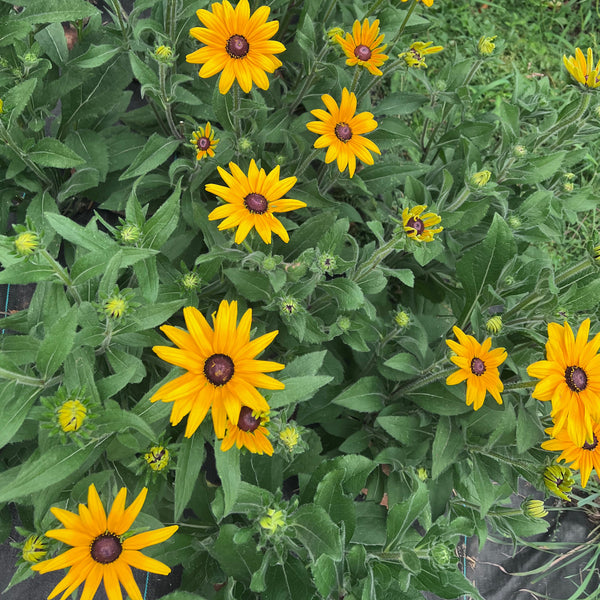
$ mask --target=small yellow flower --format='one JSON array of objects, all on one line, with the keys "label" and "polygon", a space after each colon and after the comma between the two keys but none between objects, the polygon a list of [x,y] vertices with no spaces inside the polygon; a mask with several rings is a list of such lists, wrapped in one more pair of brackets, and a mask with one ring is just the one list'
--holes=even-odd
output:
[{"label": "small yellow flower", "polygon": [[78,400],[70,400],[65,402],[57,409],[58,421],[63,431],[67,433],[79,431],[87,415],[87,410],[84,404]]},{"label": "small yellow flower", "polygon": [[410,45],[409,50],[398,55],[399,58],[403,58],[408,66],[414,68],[420,68],[422,67],[427,68],[426,59],[426,55],[437,53],[444,49],[442,46],[432,46],[433,42],[425,42],[417,41]]},{"label": "small yellow flower", "polygon": [[173,51],[171,47],[163,45],[159,45],[155,50],[154,54],[156,58],[159,62],[163,62],[168,63],[172,59]]},{"label": "small yellow flower", "polygon": [[339,43],[339,42],[336,37],[340,37],[344,35],[344,31],[342,28],[338,27],[334,27],[330,29],[329,29],[326,34],[329,39],[329,40],[332,45],[335,44]]},{"label": "small yellow flower", "polygon": [[547,467],[544,471],[543,475],[545,487],[552,493],[566,501],[570,500],[566,494],[571,492],[572,488],[575,483],[572,473],[569,467],[557,464],[554,464]]},{"label": "small yellow flower", "polygon": [[523,502],[521,506],[524,514],[532,518],[537,519],[541,519],[549,513],[545,510],[543,501],[541,500],[530,499]]},{"label": "small yellow flower", "polygon": [[3,107],[4,103],[2,99],[0,99],[0,113],[1,115],[4,111],[3,112]]},{"label": "small yellow flower", "polygon": [[594,68],[593,59],[593,53],[590,47],[587,51],[587,60],[580,48],[576,48],[576,57],[571,56],[567,59],[566,55],[563,55],[563,63],[571,75],[576,81],[585,86],[591,88],[597,88],[600,84],[600,60]]},{"label": "small yellow flower", "polygon": [[371,74],[379,76],[383,74],[379,68],[389,57],[383,53],[387,45],[380,45],[384,38],[383,34],[379,35],[379,20],[375,20],[371,26],[368,19],[364,19],[362,26],[358,20],[354,21],[352,34],[347,33],[344,40],[341,35],[336,36],[336,41],[339,43],[347,57],[346,64],[350,66],[363,66],[368,69]]},{"label": "small yellow flower", "polygon": [[22,549],[22,556],[25,561],[29,563],[38,563],[47,553],[48,542],[44,540],[43,536],[37,535],[31,535],[26,540]]},{"label": "small yellow flower", "polygon": [[441,217],[435,213],[429,212],[423,212],[427,209],[427,205],[418,205],[409,210],[408,207],[404,209],[402,215],[404,231],[408,237],[420,242],[428,242],[433,241],[434,235],[442,231],[443,227],[432,228],[441,222]]},{"label": "small yellow flower", "polygon": [[292,451],[294,447],[298,444],[299,440],[299,432],[294,426],[288,426],[280,432],[279,436],[281,440],[289,451]]},{"label": "small yellow flower", "polygon": [[483,36],[479,39],[478,46],[478,50],[480,54],[484,55],[488,55],[492,54],[495,48],[495,44],[493,42],[497,36],[488,37]]},{"label": "small yellow flower", "polygon": [[192,133],[192,139],[190,141],[191,146],[197,151],[196,158],[198,161],[208,156],[212,158],[215,154],[214,150],[219,142],[219,139],[214,139],[214,130],[212,130],[210,122],[207,122],[204,128],[200,127]]},{"label": "small yellow flower", "polygon": [[262,528],[267,529],[270,533],[274,533],[278,529],[285,526],[285,520],[283,511],[272,509],[268,509],[267,514],[260,519],[260,524]]},{"label": "small yellow flower", "polygon": [[428,473],[426,469],[422,467],[421,467],[417,469],[417,475],[421,481],[426,481],[428,477]]},{"label": "small yellow flower", "polygon": [[123,317],[127,310],[129,305],[126,299],[120,295],[115,295],[108,299],[104,304],[104,311],[109,318],[119,319]]},{"label": "small yellow flower", "polygon": [[150,451],[143,456],[145,460],[153,471],[162,471],[168,466],[170,458],[170,454],[167,448],[160,446],[155,446],[150,449]]},{"label": "small yellow flower", "polygon": [[17,235],[14,241],[15,250],[18,255],[23,257],[30,256],[38,249],[40,243],[39,236],[34,232],[30,231],[26,231]]},{"label": "small yellow flower", "polygon": [[502,321],[502,317],[499,315],[495,315],[488,320],[486,324],[486,328],[488,332],[492,334],[496,334],[500,333],[503,325]]},{"label": "small yellow flower", "polygon": [[[427,7],[431,7],[433,4],[434,0],[421,0]],[[409,0],[402,0],[402,2],[406,2]]]},{"label": "small yellow flower", "polygon": [[478,187],[482,187],[486,185],[489,181],[492,173],[488,170],[485,170],[474,173],[471,177],[470,180],[472,184]]}]

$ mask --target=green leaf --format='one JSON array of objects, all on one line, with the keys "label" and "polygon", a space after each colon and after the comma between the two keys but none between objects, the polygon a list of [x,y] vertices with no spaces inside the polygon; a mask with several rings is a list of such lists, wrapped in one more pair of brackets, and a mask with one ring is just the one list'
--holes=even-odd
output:
[{"label": "green leaf", "polygon": [[436,565],[431,562],[421,561],[422,567],[421,572],[412,578],[418,588],[433,593],[441,598],[449,600],[458,598],[463,595],[468,595],[474,600],[484,600],[477,590],[465,577],[457,568],[447,569],[441,569]]},{"label": "green leaf", "polygon": [[178,522],[184,510],[188,505],[198,478],[205,454],[204,440],[198,432],[189,438],[184,438],[180,446],[175,477],[174,495],[175,499],[174,504],[174,514],[173,521]]},{"label": "green leaf", "polygon": [[311,566],[311,569],[315,585],[320,594],[325,598],[329,597],[330,593],[334,591],[337,587],[337,575],[336,566],[333,560],[329,557],[325,555],[321,555]]},{"label": "green leaf", "polygon": [[177,184],[175,190],[156,212],[145,224],[143,228],[144,238],[144,245],[157,250],[161,248],[166,242],[177,226],[180,211],[181,179]]},{"label": "green leaf", "polygon": [[[566,151],[561,151],[543,156],[533,158],[529,160],[524,168],[520,171],[517,179],[519,184],[532,184],[541,182],[551,177],[555,176],[560,169],[566,155]],[[515,173],[511,172],[510,177],[512,180]]]},{"label": "green leaf", "polygon": [[55,271],[48,265],[38,265],[32,262],[26,262],[22,261],[8,266],[0,272],[0,284],[20,284],[35,283],[50,280],[56,277]]},{"label": "green leaf", "polygon": [[224,517],[231,513],[236,501],[241,480],[240,463],[240,451],[236,446],[225,452],[220,450],[220,445],[218,442],[215,446],[215,455],[217,472],[221,480],[224,496]]},{"label": "green leaf", "polygon": [[286,256],[286,262],[298,257],[307,249],[316,247],[321,237],[328,232],[337,220],[337,215],[333,212],[321,212],[317,215],[310,218],[306,221],[297,229],[292,234],[290,243],[286,247],[290,250]]},{"label": "green leaf", "polygon": [[257,272],[250,272],[242,269],[234,268],[229,268],[224,270],[224,274],[233,284],[240,295],[244,298],[250,301],[265,301],[270,300],[270,291],[269,279],[265,274]]},{"label": "green leaf", "polygon": [[409,497],[406,501],[400,503],[393,506],[389,511],[387,522],[386,552],[392,551],[402,544],[402,540],[414,521],[418,519],[423,512],[429,505],[428,490],[424,483],[418,480],[418,487]]},{"label": "green leaf", "polygon": [[417,415],[412,414],[407,416],[380,416],[376,419],[376,423],[380,426],[390,435],[395,439],[399,441],[404,445],[408,446],[422,441],[423,435],[419,428],[420,420]]},{"label": "green leaf", "polygon": [[154,133],[148,140],[133,162],[119,178],[120,181],[144,175],[155,169],[166,161],[176,150],[180,144],[180,141],[170,138],[164,138]]},{"label": "green leaf", "polygon": [[233,577],[237,580],[246,584],[250,583],[253,573],[259,569],[262,562],[262,554],[257,550],[257,546],[255,541],[251,539],[243,543],[235,543],[234,538],[241,529],[234,524],[225,524],[220,527],[218,538],[215,543],[207,548],[210,554],[216,559],[226,575]]},{"label": "green leaf", "polygon": [[314,561],[321,555],[326,555],[335,560],[341,560],[342,552],[340,531],[323,508],[313,504],[306,504],[299,507],[287,520],[287,524],[293,528],[296,537],[308,551]]},{"label": "green leaf", "polygon": [[374,115],[390,115],[394,116],[412,114],[419,108],[429,100],[428,96],[421,94],[417,94],[406,92],[397,92],[399,93],[389,94],[373,109]]},{"label": "green leaf", "polygon": [[285,376],[290,378],[294,377],[310,375],[316,375],[322,365],[327,353],[327,350],[323,350],[302,355],[295,358],[285,366]]},{"label": "green leaf", "polygon": [[488,473],[484,462],[480,460],[474,453],[471,458],[473,463],[472,476],[472,481],[477,493],[479,500],[479,508],[481,517],[485,518],[496,498],[496,490],[491,480],[496,478],[496,475]]},{"label": "green leaf", "polygon": [[269,401],[271,408],[277,408],[291,404],[305,401],[311,399],[318,389],[326,385],[334,379],[330,376],[322,376],[308,375],[299,377],[287,378],[281,381],[286,385],[285,390],[278,390],[273,392]]},{"label": "green leaf", "polygon": [[315,504],[322,507],[329,515],[335,524],[338,525],[343,522],[345,526],[345,534],[348,540],[351,538],[356,526],[356,517],[354,505],[354,501],[342,492],[342,484],[346,476],[345,471],[337,469],[326,474],[322,481],[318,484],[316,493],[314,499]]},{"label": "green leaf", "polygon": [[484,290],[488,284],[496,285],[503,269],[516,253],[516,244],[511,231],[502,217],[496,212],[491,226],[484,240],[466,252],[458,262],[456,268],[457,277],[462,284],[466,300],[465,307],[459,321],[465,323]]},{"label": "green leaf", "polygon": [[17,386],[16,382],[11,381],[9,382],[0,382],[0,423],[2,423],[2,427],[0,427],[0,448],[4,447],[13,437],[17,432],[27,417],[31,408],[43,390],[24,386]]},{"label": "green leaf", "polygon": [[441,416],[438,423],[432,447],[432,479],[436,479],[451,465],[457,461],[460,453],[464,447],[464,436],[458,425],[454,424],[450,417]]},{"label": "green leaf", "polygon": [[13,122],[17,117],[19,117],[27,105],[36,87],[38,81],[35,77],[24,81],[13,86],[3,95],[4,107],[4,111],[7,112],[10,110],[10,118]]},{"label": "green leaf", "polygon": [[77,21],[100,14],[99,10],[91,4],[82,0],[28,0],[24,10],[19,14],[19,18],[32,24],[72,21]]},{"label": "green leaf", "polygon": [[383,406],[384,393],[383,392],[383,386],[380,378],[375,376],[369,376],[361,379],[357,382],[353,384],[332,400],[333,403],[355,411],[368,413],[380,410]]},{"label": "green leaf", "polygon": [[315,600],[315,590],[310,577],[309,572],[304,563],[298,559],[288,554],[287,558],[283,564],[272,564],[266,573],[265,582],[268,593],[260,596],[265,600]]},{"label": "green leaf", "polygon": [[109,61],[112,57],[120,51],[120,48],[116,47],[116,48],[109,44],[102,44],[100,45],[91,45],[90,47],[85,53],[70,61],[69,66],[74,66],[85,69],[89,69],[98,67]]},{"label": "green leaf", "polygon": [[364,304],[365,300],[363,292],[357,283],[346,278],[339,277],[327,282],[320,283],[319,287],[336,300],[341,310],[347,310],[349,311],[356,310]]},{"label": "green leaf", "polygon": [[133,317],[136,323],[136,330],[139,331],[148,329],[152,329],[163,324],[186,303],[186,299],[180,299],[167,302],[158,303],[151,305],[145,305],[137,309]]},{"label": "green leaf", "polygon": [[178,590],[161,597],[164,600],[206,600],[206,598],[197,594],[185,591]]},{"label": "green leaf", "polygon": [[421,370],[416,363],[416,359],[412,354],[406,353],[398,353],[383,363],[386,367],[409,374],[418,374]]},{"label": "green leaf", "polygon": [[47,380],[52,377],[64,362],[72,348],[75,337],[75,332],[77,324],[77,307],[72,307],[70,311],[59,319],[47,330],[44,338],[40,345],[36,361],[38,369],[43,379]]},{"label": "green leaf", "polygon": [[472,412],[472,408],[466,405],[465,400],[464,386],[447,386],[441,383],[433,383],[415,392],[411,392],[408,396],[412,402],[419,406],[428,412],[439,415],[452,416]]},{"label": "green leaf", "polygon": [[[107,404],[108,406],[97,418],[98,426],[104,427],[107,432],[122,432],[128,429],[132,429],[138,432],[151,442],[155,442],[157,438],[156,434],[143,418],[129,411],[120,409],[113,400]],[[99,390],[103,381],[98,381]]]},{"label": "green leaf", "polygon": [[355,544],[384,546],[386,538],[386,523],[388,512],[386,508],[375,502],[371,501],[364,501],[355,503],[356,513],[356,528],[350,542]]},{"label": "green leaf", "polygon": [[518,412],[516,431],[516,449],[518,454],[521,454],[530,448],[537,446],[544,436],[538,415],[535,409],[531,411],[524,407],[521,407]]},{"label": "green leaf", "polygon": [[59,65],[64,65],[68,57],[68,50],[66,41],[65,32],[60,22],[53,22],[33,36],[53,62]]},{"label": "green leaf", "polygon": [[81,157],[57,139],[48,137],[39,141],[28,153],[29,158],[35,163],[44,167],[69,168],[75,167],[86,163]]}]

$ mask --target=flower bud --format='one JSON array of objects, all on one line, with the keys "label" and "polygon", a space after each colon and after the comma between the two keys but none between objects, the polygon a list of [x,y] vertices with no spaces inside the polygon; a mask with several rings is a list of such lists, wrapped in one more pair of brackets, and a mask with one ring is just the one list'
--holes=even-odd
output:
[{"label": "flower bud", "polygon": [[34,231],[25,231],[16,236],[14,243],[15,251],[19,256],[26,257],[30,256],[39,248],[40,242],[39,236]]},{"label": "flower bud", "polygon": [[488,37],[483,36],[479,39],[478,46],[478,50],[481,55],[491,55],[495,49],[495,45],[493,42],[497,36]]},{"label": "flower bud", "polygon": [[22,552],[22,556],[25,561],[29,563],[36,563],[46,556],[47,552],[48,543],[41,535],[30,535],[23,545]]},{"label": "flower bud", "polygon": [[181,284],[186,291],[192,291],[198,288],[200,284],[201,280],[200,276],[194,272],[187,272],[181,279]]},{"label": "flower bud", "polygon": [[134,224],[130,224],[126,223],[119,230],[119,237],[121,242],[126,245],[130,245],[134,244],[141,238],[142,232],[138,226]]},{"label": "flower bud", "polygon": [[568,193],[572,192],[574,190],[574,186],[573,182],[569,181],[567,181],[563,183],[563,190]]},{"label": "flower bud", "polygon": [[298,301],[294,298],[289,296],[282,299],[280,303],[280,310],[282,314],[286,317],[290,317],[297,312],[298,308]]},{"label": "flower bud", "polygon": [[59,424],[63,432],[69,433],[78,431],[82,426],[87,414],[87,410],[84,404],[80,401],[76,399],[68,400],[58,407],[57,414]]},{"label": "flower bud", "polygon": [[526,156],[528,152],[525,146],[521,145],[515,145],[513,149],[513,155],[516,157],[522,157]]},{"label": "flower bud", "polygon": [[285,526],[285,520],[283,511],[271,509],[268,509],[267,514],[261,518],[259,522],[261,527],[267,530],[272,533]]},{"label": "flower bud", "polygon": [[253,146],[253,144],[252,140],[246,137],[243,137],[238,140],[238,146],[239,150],[243,153],[248,153],[252,150]]},{"label": "flower bud", "polygon": [[281,440],[286,447],[290,452],[296,447],[299,441],[300,437],[299,433],[296,427],[288,426],[280,432],[279,436]]},{"label": "flower bud", "polygon": [[417,470],[417,474],[418,478],[422,481],[426,481],[428,477],[428,473],[426,469],[420,466]]},{"label": "flower bud", "polygon": [[433,560],[438,564],[442,566],[448,565],[452,559],[452,554],[448,548],[443,544],[438,544],[432,549],[431,553]]},{"label": "flower bud", "polygon": [[273,271],[277,266],[277,261],[271,256],[267,256],[263,259],[262,266],[263,270],[266,271]]},{"label": "flower bud", "polygon": [[103,309],[104,313],[110,318],[115,319],[121,319],[126,313],[129,307],[127,299],[120,294],[112,295],[108,300],[104,302]]},{"label": "flower bud", "polygon": [[338,326],[342,332],[345,332],[349,330],[351,326],[351,321],[349,317],[345,315],[343,315],[338,318],[337,323]]},{"label": "flower bud", "polygon": [[571,500],[566,494],[570,493],[575,482],[571,471],[568,467],[557,464],[554,464],[547,467],[544,471],[543,475],[545,487],[552,493],[566,501]]},{"label": "flower bud", "polygon": [[150,449],[150,451],[143,456],[150,469],[157,472],[164,470],[168,466],[170,459],[170,454],[167,448],[163,446],[155,446]]},{"label": "flower bud", "polygon": [[407,327],[410,323],[410,315],[406,311],[402,310],[395,313],[394,320],[398,326],[398,327],[403,328]]},{"label": "flower bud", "polygon": [[508,226],[512,229],[518,229],[522,226],[522,222],[520,218],[516,215],[510,215],[507,220]]},{"label": "flower bud", "polygon": [[318,260],[318,265],[321,271],[325,272],[329,272],[333,271],[336,267],[337,263],[336,257],[329,253],[322,253]]},{"label": "flower bud", "polygon": [[525,501],[520,505],[524,514],[534,519],[540,519],[544,517],[548,514],[544,507],[544,502],[541,500],[530,499]]},{"label": "flower bud", "polygon": [[165,64],[170,64],[172,61],[173,51],[170,46],[161,45],[156,48],[154,52],[154,56],[158,62]]},{"label": "flower bud", "polygon": [[503,325],[502,321],[502,317],[499,315],[495,315],[488,320],[486,324],[486,328],[488,332],[492,334],[496,334],[500,333]]},{"label": "flower bud", "polygon": [[475,173],[471,176],[470,180],[473,185],[478,187],[482,187],[486,185],[490,179],[492,173],[488,170],[483,170]]}]

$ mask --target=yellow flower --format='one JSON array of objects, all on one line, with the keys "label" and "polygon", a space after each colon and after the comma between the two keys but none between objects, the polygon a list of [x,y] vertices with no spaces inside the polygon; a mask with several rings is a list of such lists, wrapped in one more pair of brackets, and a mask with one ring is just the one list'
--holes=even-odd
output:
[{"label": "yellow flower", "polygon": [[30,231],[26,231],[19,234],[14,240],[14,244],[16,252],[19,256],[30,256],[38,249],[40,241],[38,235],[34,232]]},{"label": "yellow flower", "polygon": [[[431,7],[433,4],[434,0],[421,0],[427,7]],[[402,2],[406,2],[409,0],[402,0]]]},{"label": "yellow flower", "polygon": [[248,308],[237,325],[238,306],[236,301],[229,303],[224,300],[213,318],[214,331],[202,314],[194,307],[184,307],[184,316],[189,332],[165,324],[161,329],[177,347],[156,346],[152,349],[161,359],[187,370],[185,374],[165,384],[152,396],[151,401],[174,402],[171,417],[171,424],[176,425],[189,413],[184,437],[190,437],[196,430],[210,409],[216,434],[220,438],[224,438],[227,419],[233,423],[238,423],[242,406],[261,412],[267,412],[270,406],[256,388],[276,390],[284,389],[284,384],[263,373],[284,369],[284,364],[254,359],[274,340],[279,331],[274,331],[250,341],[252,311]]},{"label": "yellow flower", "polygon": [[190,63],[203,65],[199,72],[199,77],[208,78],[222,71],[219,83],[219,92],[226,95],[235,79],[245,93],[250,92],[253,83],[262,89],[268,89],[269,83],[266,73],[272,73],[283,64],[274,55],[285,51],[285,46],[279,42],[269,39],[278,31],[279,21],[266,22],[270,12],[269,6],[261,6],[251,15],[248,0],[240,0],[235,9],[225,0],[221,3],[212,3],[211,12],[203,9],[198,10],[196,14],[205,27],[195,27],[190,30],[190,34],[206,46],[188,55],[185,60]]},{"label": "yellow flower", "polygon": [[297,177],[289,177],[279,181],[280,166],[278,165],[267,175],[263,168],[259,169],[253,159],[246,176],[234,162],[229,163],[231,174],[218,166],[218,171],[228,187],[214,184],[206,184],[206,190],[222,198],[227,203],[213,210],[208,216],[208,220],[226,219],[217,227],[222,230],[238,227],[235,237],[236,244],[241,244],[254,227],[264,242],[268,244],[272,242],[272,232],[276,233],[286,244],[289,240],[289,236],[283,225],[272,213],[279,212],[287,212],[304,207],[306,203],[298,200],[282,198],[296,183]]},{"label": "yellow flower", "polygon": [[409,50],[398,55],[400,59],[403,58],[409,67],[418,68],[422,67],[427,68],[426,60],[425,58],[427,55],[437,53],[444,49],[442,46],[432,46],[433,42],[426,42],[417,41],[410,46]]},{"label": "yellow flower", "polygon": [[446,378],[446,385],[455,385],[467,380],[466,405],[473,405],[474,410],[478,410],[483,404],[487,391],[491,394],[498,404],[502,404],[502,399],[500,393],[504,388],[499,376],[498,366],[505,361],[507,354],[504,348],[497,348],[491,351],[491,338],[486,338],[481,345],[473,336],[466,334],[455,326],[453,331],[460,343],[450,340],[446,340],[447,345],[457,354],[449,359],[460,368]]},{"label": "yellow flower", "polygon": [[279,436],[281,440],[288,450],[292,451],[294,447],[298,444],[299,438],[299,434],[296,427],[288,426],[280,432]]},{"label": "yellow flower", "polygon": [[409,210],[408,207],[404,209],[402,215],[404,231],[409,238],[422,242],[428,242],[433,241],[434,235],[442,231],[443,227],[432,228],[441,222],[441,217],[432,212],[424,213],[427,208],[427,205],[418,205]]},{"label": "yellow flower", "polygon": [[587,51],[587,60],[580,48],[576,48],[576,57],[571,56],[567,59],[566,55],[563,55],[563,63],[573,78],[581,84],[590,88],[595,88],[600,86],[600,60],[594,68],[593,59],[593,53],[590,47]]},{"label": "yellow flower", "polygon": [[243,406],[240,411],[239,418],[236,424],[228,420],[227,425],[227,432],[221,444],[221,450],[226,451],[235,445],[238,449],[243,447],[247,448],[251,453],[264,454],[273,455],[273,448],[271,443],[266,436],[270,435],[268,430],[263,426],[269,421],[268,412],[254,411],[247,406]]},{"label": "yellow flower", "polygon": [[488,182],[491,176],[491,172],[488,170],[482,170],[484,171],[477,172],[472,175],[470,179],[471,183],[477,187],[481,187],[485,186]]},{"label": "yellow flower", "polygon": [[404,328],[410,324],[411,320],[410,314],[403,310],[402,310],[395,313],[394,319],[399,328]]},{"label": "yellow flower", "polygon": [[145,460],[151,469],[158,472],[163,470],[169,465],[170,455],[168,449],[163,446],[155,446],[150,449],[150,451],[143,456]]},{"label": "yellow flower", "polygon": [[2,99],[0,99],[0,114],[2,114],[4,112],[3,107],[4,103]]},{"label": "yellow flower", "polygon": [[22,556],[25,561],[29,563],[38,563],[47,553],[47,549],[48,543],[43,538],[43,536],[35,535],[31,535],[26,540],[22,549]]},{"label": "yellow flower", "polygon": [[532,518],[536,519],[540,519],[544,517],[549,513],[545,510],[543,501],[541,500],[530,499],[523,502],[521,506],[524,514]]},{"label": "yellow flower", "polygon": [[497,36],[488,37],[483,36],[479,39],[478,46],[478,50],[480,54],[484,55],[488,55],[492,54],[495,48],[495,44],[493,42]]},{"label": "yellow flower", "polygon": [[58,417],[58,421],[62,430],[65,432],[75,432],[80,429],[87,415],[87,410],[83,403],[76,399],[64,402],[57,410]]},{"label": "yellow flower", "polygon": [[197,152],[196,157],[197,160],[201,160],[207,156],[212,157],[215,155],[214,149],[220,140],[218,139],[214,139],[214,131],[212,130],[210,122],[207,122],[205,128],[200,127],[195,131],[192,134],[193,139],[190,140],[190,143]]},{"label": "yellow flower", "polygon": [[573,463],[568,466],[575,470],[579,470],[581,475],[581,485],[585,488],[592,470],[595,469],[597,474],[600,474],[600,449],[598,445],[600,437],[600,423],[596,422],[592,422],[592,435],[589,442],[585,440],[583,444],[577,443],[569,434],[568,429],[557,430],[556,425],[555,427],[546,429],[546,433],[553,438],[540,444],[542,448],[552,451],[561,451],[558,461],[563,460],[568,463]]},{"label": "yellow flower", "polygon": [[325,160],[327,164],[336,159],[339,171],[343,172],[348,165],[350,177],[353,177],[356,167],[356,158],[367,164],[371,165],[375,163],[369,151],[381,154],[379,148],[370,140],[361,135],[377,129],[377,123],[370,112],[363,112],[356,114],[357,100],[356,95],[343,88],[340,107],[329,94],[322,95],[321,98],[329,112],[319,109],[312,110],[311,114],[320,120],[309,122],[306,126],[309,131],[321,135],[314,143],[315,148],[328,148]]},{"label": "yellow flower", "polygon": [[554,431],[558,432],[566,427],[570,437],[579,448],[586,442],[591,442],[593,433],[592,420],[600,421],[600,357],[597,353],[600,348],[600,333],[588,342],[590,319],[585,319],[581,325],[575,338],[570,326],[565,322],[564,327],[556,323],[549,323],[548,328],[548,340],[546,344],[546,360],[535,362],[527,367],[528,376],[540,379],[531,395],[538,400],[552,402],[552,417],[554,421]]},{"label": "yellow flower", "polygon": [[278,529],[285,526],[285,520],[284,516],[283,511],[271,509],[268,509],[267,514],[260,519],[259,523],[263,528],[268,530],[272,533]]},{"label": "yellow flower", "polygon": [[69,571],[48,596],[49,600],[63,592],[61,600],[65,600],[81,583],[86,582],[79,600],[92,600],[102,580],[109,600],[122,600],[121,583],[132,600],[142,600],[142,596],[131,571],[132,567],[167,576],[170,571],[168,566],[139,552],[143,548],[163,542],[174,534],[178,526],[165,527],[122,539],[140,512],[147,494],[147,487],[142,491],[129,507],[125,509],[127,489],[123,487],[117,495],[107,516],[93,483],[88,489],[88,505],[79,504],[79,515],[53,506],[50,510],[65,528],[47,531],[46,536],[63,542],[73,547],[59,556],[33,565],[31,569],[44,573],[70,567]]},{"label": "yellow flower", "polygon": [[545,487],[552,493],[566,501],[570,500],[566,493],[570,493],[575,482],[572,476],[571,470],[567,467],[562,465],[554,464],[547,467],[544,471],[543,475]]},{"label": "yellow flower", "polygon": [[163,45],[159,45],[154,51],[154,55],[157,60],[162,63],[169,64],[172,59],[173,51],[171,47]]},{"label": "yellow flower", "polygon": [[115,319],[121,319],[126,312],[128,308],[128,304],[127,299],[119,295],[115,295],[108,299],[104,304],[104,311],[106,314],[108,316]]},{"label": "yellow flower", "polygon": [[384,39],[384,35],[379,35],[379,20],[375,20],[371,26],[368,19],[364,19],[362,26],[358,20],[354,22],[352,34],[346,33],[345,41],[339,34],[335,38],[342,48],[348,58],[346,64],[350,66],[358,65],[366,67],[372,75],[376,75],[380,76],[384,73],[378,68],[389,58],[382,53],[386,46],[379,46]]}]

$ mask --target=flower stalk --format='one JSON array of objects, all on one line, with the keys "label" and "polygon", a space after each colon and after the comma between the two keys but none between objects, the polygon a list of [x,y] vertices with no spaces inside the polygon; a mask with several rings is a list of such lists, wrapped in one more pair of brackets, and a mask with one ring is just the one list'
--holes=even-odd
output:
[{"label": "flower stalk", "polygon": [[159,75],[160,97],[165,113],[170,132],[174,137],[180,141],[184,139],[182,134],[177,128],[174,121],[171,108],[171,103],[166,88],[167,65],[163,63],[159,63],[158,67],[159,69]]},{"label": "flower stalk", "polygon": [[48,252],[44,247],[39,252],[46,260],[54,272],[67,288],[78,304],[81,304],[82,300],[79,293],[73,284],[73,282],[67,272]]}]

